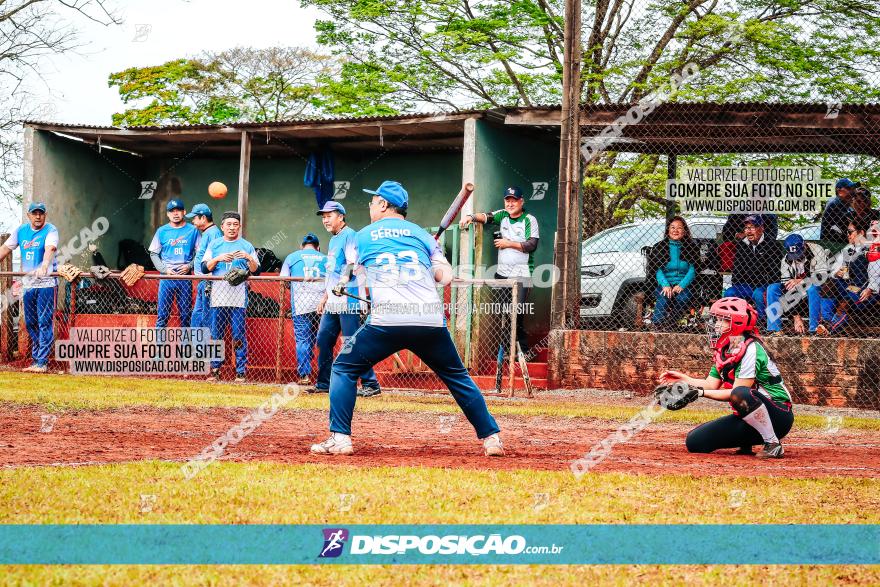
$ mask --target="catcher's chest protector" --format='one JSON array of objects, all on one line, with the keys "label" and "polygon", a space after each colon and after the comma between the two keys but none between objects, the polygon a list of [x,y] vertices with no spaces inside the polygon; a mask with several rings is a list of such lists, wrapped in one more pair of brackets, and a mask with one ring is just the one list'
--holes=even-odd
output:
[{"label": "catcher's chest protector", "polygon": [[739,347],[736,353],[731,355],[726,355],[725,352],[729,347],[729,345],[716,351],[714,357],[716,369],[724,382],[732,385],[735,380],[735,369],[745,354],[747,349],[756,339],[748,336]]}]

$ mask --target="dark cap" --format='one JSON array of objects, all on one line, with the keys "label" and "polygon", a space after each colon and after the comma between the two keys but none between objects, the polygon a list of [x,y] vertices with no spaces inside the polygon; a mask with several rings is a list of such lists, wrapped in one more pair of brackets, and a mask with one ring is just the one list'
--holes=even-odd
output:
[{"label": "dark cap", "polygon": [[751,224],[757,227],[763,227],[764,224],[762,216],[754,214],[746,216],[744,220],[744,224]]},{"label": "dark cap", "polygon": [[178,199],[172,199],[168,201],[166,207],[166,211],[170,211],[179,209],[181,210],[185,210],[185,206],[182,200]]},{"label": "dark cap", "polygon": [[319,245],[319,238],[314,233],[310,232],[304,236],[301,245],[311,244],[317,246]]},{"label": "dark cap", "polygon": [[842,178],[836,181],[835,190],[843,188],[852,188],[857,186],[857,184],[848,178]]},{"label": "dark cap", "polygon": [[800,261],[805,255],[805,242],[803,237],[798,234],[791,234],[784,240],[784,246],[786,253],[786,259],[790,261]]},{"label": "dark cap", "polygon": [[505,189],[503,198],[508,198],[523,199],[523,195],[522,191],[519,187],[515,186],[510,186]]}]

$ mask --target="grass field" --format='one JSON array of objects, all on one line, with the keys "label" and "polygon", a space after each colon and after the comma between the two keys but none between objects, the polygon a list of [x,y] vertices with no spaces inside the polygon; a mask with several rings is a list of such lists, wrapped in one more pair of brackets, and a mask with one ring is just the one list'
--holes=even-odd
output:
[{"label": "grass field", "polygon": [[[803,478],[667,475],[594,473],[577,480],[569,471],[482,471],[428,467],[359,467],[348,464],[287,464],[260,462],[219,462],[189,481],[182,477],[179,463],[144,461],[131,463],[70,467],[19,467],[0,470],[0,521],[7,523],[272,523],[346,525],[360,523],[566,523],[880,523],[880,480],[872,478]],[[797,567],[663,566],[531,567],[518,566],[348,567],[240,566],[236,567],[78,566],[52,567],[23,566],[0,568],[0,582],[12,584],[98,584],[125,585],[148,582],[187,584],[289,583],[322,585],[401,584],[465,584],[482,585],[587,583],[632,584],[819,584],[880,585],[880,568],[848,566]],[[2,373],[0,377],[4,405],[38,405],[56,411],[109,409],[136,406],[180,407],[257,406],[276,389],[264,386],[198,385],[147,380],[49,376],[44,377]],[[492,400],[492,411],[519,416],[626,419],[642,406],[586,405],[572,401],[520,401]],[[358,404],[358,410],[453,412],[457,409],[449,398],[384,395]],[[302,396],[286,409],[325,409],[327,396]],[[710,412],[685,410],[663,416],[683,422],[704,421]],[[865,430],[880,429],[875,418],[847,418],[844,425]],[[822,427],[823,417],[800,416],[799,425]],[[156,496],[145,508],[142,495]]]}]

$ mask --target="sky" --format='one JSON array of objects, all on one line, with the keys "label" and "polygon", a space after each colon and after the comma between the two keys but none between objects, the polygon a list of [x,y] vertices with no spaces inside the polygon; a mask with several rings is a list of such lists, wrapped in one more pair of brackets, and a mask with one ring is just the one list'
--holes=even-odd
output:
[{"label": "sky", "polygon": [[[176,58],[192,56],[206,50],[216,51],[239,46],[257,47],[286,46],[316,47],[314,23],[323,13],[312,8],[302,9],[297,0],[120,0],[108,0],[124,23],[118,26],[105,26],[81,17],[73,18],[72,23],[80,32],[82,47],[75,52],[46,58],[39,64],[40,75],[32,75],[27,81],[28,88],[48,113],[41,118],[54,122],[111,125],[111,114],[125,110],[116,88],[109,88],[107,82],[109,74],[131,67],[157,65]],[[11,211],[0,205],[0,229],[8,229],[20,222],[20,210]]]}]

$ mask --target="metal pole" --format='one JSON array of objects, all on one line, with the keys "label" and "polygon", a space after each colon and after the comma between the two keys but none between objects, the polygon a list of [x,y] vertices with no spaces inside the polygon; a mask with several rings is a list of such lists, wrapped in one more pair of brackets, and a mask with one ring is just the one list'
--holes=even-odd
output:
[{"label": "metal pole", "polygon": [[[677,154],[667,154],[667,179],[676,179],[677,175]],[[676,214],[676,208],[673,200],[667,199],[666,202],[666,219],[667,225]]]},{"label": "metal pole", "polygon": [[[281,383],[281,361],[284,326],[284,296],[285,284],[283,281],[279,281],[279,304],[278,327],[278,334],[276,355],[275,364],[275,383]],[[292,314],[296,311],[292,304],[291,309]]]},{"label": "metal pole", "polygon": [[[11,362],[13,355],[13,342],[12,338],[13,330],[12,313],[10,307],[13,302],[11,292],[12,278],[7,276],[0,277],[0,359],[3,362]],[[12,256],[10,255],[0,261],[0,271],[12,271]],[[4,243],[10,236],[10,233],[2,233],[0,236],[0,244]]]},{"label": "metal pole", "polygon": [[519,281],[515,281],[511,289],[511,308],[509,309],[510,315],[510,337],[508,350],[509,356],[509,389],[510,387],[509,397],[515,396],[515,372],[516,350],[516,343],[517,339],[516,334],[518,315],[513,306],[517,303],[519,288],[521,285]]}]

